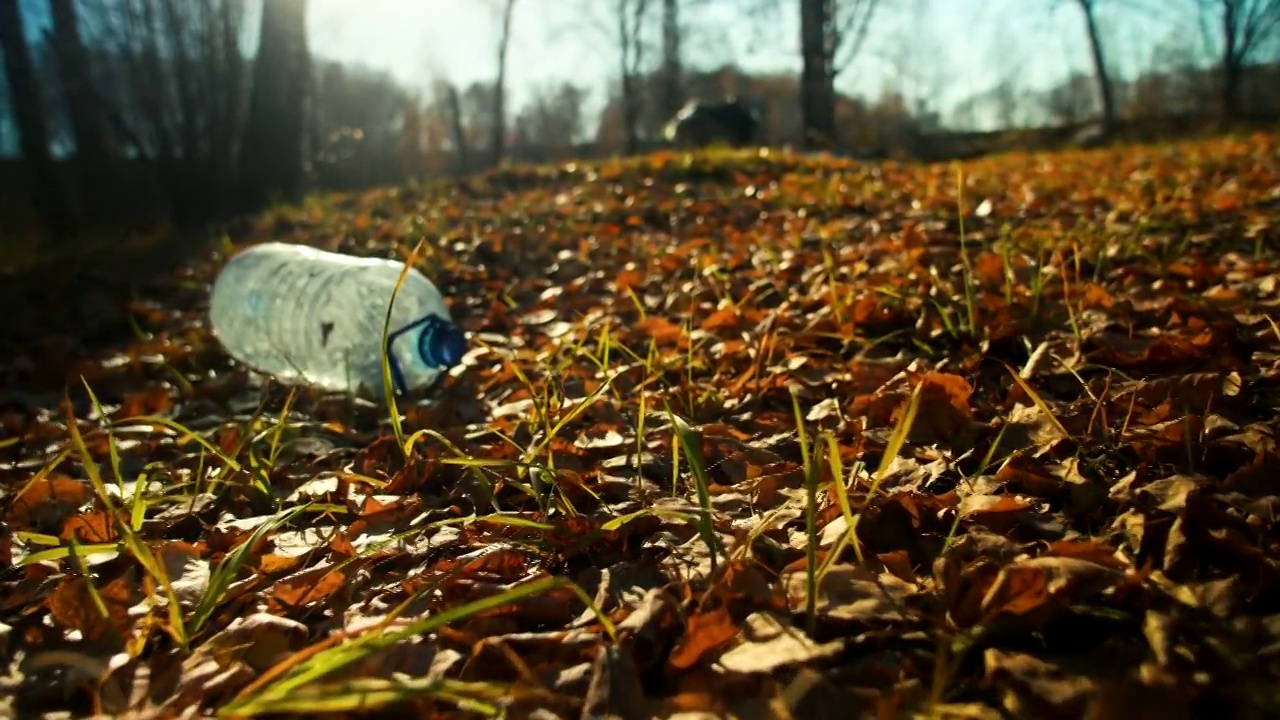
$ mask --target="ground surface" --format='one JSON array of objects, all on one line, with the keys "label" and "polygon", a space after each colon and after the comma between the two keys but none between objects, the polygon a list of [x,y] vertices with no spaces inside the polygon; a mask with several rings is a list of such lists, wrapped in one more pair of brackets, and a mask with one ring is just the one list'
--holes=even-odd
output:
[{"label": "ground surface", "polygon": [[[95,344],[48,337],[6,357],[0,550],[0,715],[62,710],[127,717],[318,712],[415,717],[791,717],[1114,718],[1259,717],[1280,711],[1280,455],[1275,444],[1280,403],[1280,276],[1280,146],[1273,134],[1174,145],[992,158],[956,166],[908,167],[761,155],[655,156],[633,163],[502,173],[449,189],[382,191],[276,211],[230,240],[282,239],[402,259],[425,237],[416,261],[448,294],[474,348],[432,405],[402,398],[398,427],[377,404],[272,386],[230,363],[202,322],[217,257],[154,283],[128,305],[136,328]],[[60,347],[80,352],[63,403],[34,384]]]}]

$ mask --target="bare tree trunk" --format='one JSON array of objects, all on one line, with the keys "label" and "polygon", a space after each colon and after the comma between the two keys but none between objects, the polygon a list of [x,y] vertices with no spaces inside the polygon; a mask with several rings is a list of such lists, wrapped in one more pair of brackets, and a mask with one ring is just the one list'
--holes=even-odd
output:
[{"label": "bare tree trunk", "polygon": [[201,139],[205,134],[200,122],[194,77],[192,71],[193,64],[189,42],[191,19],[188,14],[191,5],[168,2],[164,4],[166,35],[171,39],[173,55],[173,78],[178,97],[180,150],[184,164],[189,172],[199,164],[204,154],[200,147]]},{"label": "bare tree trunk", "polygon": [[463,116],[460,95],[455,85],[448,83],[446,87],[446,100],[450,117],[450,125],[455,154],[455,173],[460,176],[470,171],[470,149],[463,123]]},{"label": "bare tree trunk", "polygon": [[1239,19],[1236,15],[1240,9],[1235,0],[1223,0],[1223,24],[1224,46],[1222,65],[1223,80],[1222,85],[1222,111],[1224,118],[1231,119],[1239,114],[1238,91],[1244,58],[1237,48],[1237,32]]},{"label": "bare tree trunk", "polygon": [[243,0],[222,0],[220,11],[220,29],[222,36],[222,47],[225,54],[226,85],[221,117],[225,134],[225,145],[220,146],[221,152],[225,153],[223,159],[226,164],[223,179],[226,188],[231,185],[238,174],[238,154],[241,141],[242,125],[246,106],[245,91],[246,62],[239,49],[239,40],[244,14]]},{"label": "bare tree trunk", "polygon": [[1280,39],[1280,0],[1201,0],[1202,22],[1215,10],[1221,13],[1218,19],[1223,43],[1221,62],[1222,83],[1220,88],[1221,109],[1224,120],[1239,117],[1244,110],[1240,94],[1246,68],[1259,51]]},{"label": "bare tree trunk", "polygon": [[[138,8],[131,2],[123,3],[130,42],[126,45],[128,56],[128,79],[140,116],[148,127],[151,143],[150,156],[161,168],[162,174],[171,173],[170,167],[177,151],[171,132],[166,89],[158,44],[160,33],[157,17],[156,0],[140,0]],[[134,38],[138,41],[139,48],[134,52]]]},{"label": "bare tree trunk", "polygon": [[498,48],[498,69],[494,91],[493,122],[491,130],[492,165],[497,166],[504,160],[506,135],[506,110],[505,105],[507,60],[513,11],[516,0],[504,0]]},{"label": "bare tree trunk", "polygon": [[208,179],[211,175],[208,151],[209,128],[205,121],[207,114],[199,103],[192,43],[193,10],[197,8],[194,3],[165,2],[163,27],[170,41],[171,57],[166,75],[176,90],[176,135],[178,139],[178,157],[174,161],[171,192],[175,198],[174,209],[178,223],[209,216],[216,211],[220,200],[210,190]]},{"label": "bare tree trunk", "polygon": [[617,13],[620,52],[622,107],[626,154],[636,154],[639,149],[639,121],[642,105],[640,94],[640,73],[643,67],[643,46],[641,42],[641,30],[647,7],[647,0],[618,0]]},{"label": "bare tree trunk", "polygon": [[73,0],[50,0],[49,4],[53,23],[53,41],[59,69],[59,75],[67,100],[70,119],[82,179],[95,187],[101,179],[109,159],[105,136],[102,109],[98,99],[95,95],[79,29],[79,21]]},{"label": "bare tree trunk", "polygon": [[417,182],[422,178],[423,152],[422,144],[423,128],[420,98],[415,94],[404,105],[401,112],[402,121],[399,152],[400,175],[403,179]]},{"label": "bare tree trunk", "polygon": [[1114,130],[1117,121],[1112,82],[1106,65],[1095,15],[1095,0],[1077,0],[1085,18],[1094,68],[1103,110],[1103,130],[1108,133]]},{"label": "bare tree trunk", "polygon": [[218,212],[225,211],[235,171],[238,133],[243,99],[243,77],[244,60],[239,48],[239,39],[243,14],[243,0],[200,0],[200,24],[203,61],[199,80],[200,92],[205,101],[196,103],[202,107],[207,136],[207,170],[212,204]]},{"label": "bare tree trunk", "polygon": [[0,0],[0,46],[3,50],[5,71],[23,159],[29,168],[35,203],[46,230],[56,238],[61,238],[66,232],[66,221],[50,151],[49,137],[42,109],[41,97],[24,31],[24,22],[16,0]]},{"label": "bare tree trunk", "polygon": [[682,69],[680,46],[679,0],[663,0],[662,25],[662,104],[661,109],[664,119],[669,119],[679,111],[684,102],[681,77]]},{"label": "bare tree trunk", "polygon": [[800,88],[804,145],[812,149],[838,146],[835,123],[836,101],[834,81],[838,73],[849,66],[861,50],[880,0],[799,0],[802,65]]},{"label": "bare tree trunk", "polygon": [[800,85],[801,107],[805,146],[813,149],[829,147],[834,143],[835,128],[833,74],[831,65],[832,49],[828,47],[828,29],[831,22],[831,0],[800,0],[801,24],[801,48],[803,64]]},{"label": "bare tree trunk", "polygon": [[307,0],[272,0],[264,3],[248,120],[240,154],[240,168],[244,193],[242,200],[249,206],[261,205],[277,198],[291,202],[300,198],[303,187],[303,136],[305,128],[304,101],[310,73],[305,27]]}]

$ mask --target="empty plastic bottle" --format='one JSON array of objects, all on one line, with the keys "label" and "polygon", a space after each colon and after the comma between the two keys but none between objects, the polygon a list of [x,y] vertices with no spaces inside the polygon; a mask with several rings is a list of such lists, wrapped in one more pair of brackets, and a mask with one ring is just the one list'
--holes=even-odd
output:
[{"label": "empty plastic bottle", "polygon": [[[230,355],[247,365],[289,384],[304,384],[379,397],[383,389],[382,340],[387,308],[404,263],[385,259],[353,257],[300,245],[272,242],[249,247],[229,260],[215,281],[210,298],[210,319],[213,332]],[[401,393],[431,384],[446,370],[458,363],[466,348],[462,330],[454,324],[440,292],[425,276],[411,267],[395,299],[385,350],[394,385]]]}]

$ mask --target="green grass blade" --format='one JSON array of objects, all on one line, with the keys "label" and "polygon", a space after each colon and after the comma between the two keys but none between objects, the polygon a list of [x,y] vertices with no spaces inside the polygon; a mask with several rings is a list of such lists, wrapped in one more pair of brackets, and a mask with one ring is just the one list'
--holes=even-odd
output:
[{"label": "green grass blade", "polygon": [[240,471],[244,468],[233,458],[223,452],[204,437],[178,422],[156,415],[142,415],[128,418],[113,423],[114,426],[118,426],[138,424],[151,424],[163,426],[177,432],[182,436],[197,443],[231,469],[235,471]]},{"label": "green grass blade", "polygon": [[281,512],[261,523],[246,540],[234,548],[212,572],[207,587],[188,624],[189,632],[193,635],[199,632],[212,616],[227,591],[235,580],[239,571],[253,550],[266,535],[274,531],[308,509],[310,504],[304,504]]},{"label": "green grass blade", "polygon": [[123,485],[124,479],[120,469],[120,459],[115,436],[111,429],[111,424],[102,406],[87,380],[82,374],[81,380],[90,398],[91,402],[101,421],[104,425],[108,436],[107,441],[110,465],[115,476],[117,487],[121,489],[123,496]]},{"label": "green grass blade", "polygon": [[89,451],[79,430],[78,423],[73,411],[68,405],[68,430],[72,444],[80,458],[91,486],[119,535],[121,546],[129,549],[137,561],[165,590],[169,604],[170,625],[169,629],[174,638],[183,649],[188,648],[188,638],[181,614],[181,606],[164,569],[155,559],[154,555],[129,524],[121,521],[119,512],[102,478],[98,465]]},{"label": "green grass blade", "polygon": [[[460,460],[470,460],[470,457],[442,434],[433,429],[425,428],[415,432],[402,442],[403,452],[406,458],[411,457],[413,448],[420,438],[427,437],[433,438],[442,444]],[[478,485],[486,493],[486,500],[495,512],[499,512],[500,508],[495,497],[493,486],[488,477],[480,470],[478,465],[467,465]]]},{"label": "green grass blade", "polygon": [[565,586],[571,582],[566,578],[547,577],[425,617],[397,631],[388,632],[380,628],[375,628],[344,643],[312,655],[288,671],[279,679],[247,697],[238,697],[219,711],[222,717],[233,716],[246,717],[273,712],[274,704],[287,698],[301,689],[356,663],[407,638],[427,634],[438,628],[511,603]]},{"label": "green grass blade", "polygon": [[380,353],[384,395],[390,414],[390,421],[399,447],[403,449],[405,445],[405,437],[402,423],[395,396],[396,392],[393,382],[389,359],[387,343],[390,333],[390,327],[395,300],[425,241],[421,239],[406,259],[387,305],[384,321],[380,347]]},{"label": "green grass blade", "polygon": [[[804,468],[806,499],[805,511],[806,533],[806,584],[807,590],[806,607],[807,629],[811,637],[816,633],[817,567],[817,552],[819,541],[817,526],[817,488],[818,482],[817,457],[810,457],[807,435],[804,426],[804,418],[795,389],[791,387],[790,392],[798,435],[801,445]],[[815,452],[820,452],[820,448],[815,448]]]},{"label": "green grass blade", "polygon": [[869,502],[878,489],[880,483],[884,480],[889,468],[905,444],[918,412],[921,392],[924,383],[919,383],[914,388],[909,398],[906,411],[900,417],[891,434],[869,490],[867,501]]},{"label": "green grass blade", "polygon": [[368,712],[390,705],[427,697],[453,705],[459,710],[487,717],[498,718],[504,716],[500,705],[516,692],[512,687],[489,683],[470,683],[447,679],[433,680],[422,678],[397,677],[393,679],[367,677],[320,683],[299,688],[287,695],[270,700],[252,714],[281,713],[325,713],[361,711]]},{"label": "green grass blade", "polygon": [[1072,436],[1061,423],[1042,398],[1013,368],[1005,364],[1006,369],[1023,391],[1028,395],[1039,410],[1046,416],[1057,431],[1061,434],[1063,438],[1068,438]]},{"label": "green grass blade", "polygon": [[701,449],[701,434],[689,425],[667,406],[666,413],[673,427],[675,436],[689,464],[701,510],[698,523],[699,532],[710,553],[712,571],[716,569],[721,549],[713,527],[713,513],[709,488],[710,483]]}]

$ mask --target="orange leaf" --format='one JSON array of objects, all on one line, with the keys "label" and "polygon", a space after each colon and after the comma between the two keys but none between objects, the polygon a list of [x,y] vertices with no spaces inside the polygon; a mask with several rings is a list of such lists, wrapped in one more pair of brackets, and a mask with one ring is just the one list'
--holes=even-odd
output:
[{"label": "orange leaf", "polygon": [[89,592],[88,579],[80,576],[67,576],[46,600],[46,605],[54,621],[65,628],[79,631],[86,640],[100,640],[113,631],[123,636],[132,623],[128,610],[133,605],[138,593],[138,582],[128,574],[115,579],[96,588],[107,610],[108,617],[104,619],[100,614]]},{"label": "orange leaf", "polygon": [[90,488],[83,482],[63,476],[51,476],[28,486],[22,494],[15,498],[6,519],[16,525],[25,527],[38,524],[43,516],[48,515],[53,519],[71,514],[88,500],[91,494]]},{"label": "orange leaf", "polygon": [[118,535],[113,519],[104,511],[93,511],[72,517],[64,524],[60,537],[64,540],[74,539],[82,543],[109,543],[117,541]]},{"label": "orange leaf", "polygon": [[686,670],[694,666],[708,653],[725,645],[737,637],[739,631],[726,608],[721,608],[711,612],[691,616],[687,622],[684,636],[670,656],[669,665],[679,670]]},{"label": "orange leaf", "polygon": [[724,329],[731,329],[738,326],[740,317],[736,308],[732,306],[728,306],[717,311],[704,320],[701,325],[701,329],[711,332]]},{"label": "orange leaf", "polygon": [[304,572],[275,584],[271,593],[272,603],[291,608],[301,608],[321,602],[345,585],[347,581],[347,572],[324,567]]},{"label": "orange leaf", "polygon": [[650,317],[636,324],[637,329],[647,334],[660,344],[668,342],[677,342],[683,335],[683,328],[661,317]]}]

